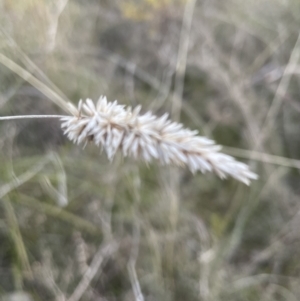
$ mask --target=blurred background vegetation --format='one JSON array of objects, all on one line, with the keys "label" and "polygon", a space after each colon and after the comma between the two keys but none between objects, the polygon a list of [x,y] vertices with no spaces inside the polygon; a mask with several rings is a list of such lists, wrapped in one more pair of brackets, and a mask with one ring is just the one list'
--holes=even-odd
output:
[{"label": "blurred background vegetation", "polygon": [[188,126],[224,145],[224,151],[248,163],[261,177],[249,187],[232,180],[222,181],[213,175],[192,175],[187,170],[161,167],[155,163],[149,166],[119,157],[112,163],[93,144],[83,148],[71,144],[61,133],[59,120],[36,120],[0,121],[0,299],[12,301],[51,300],[108,300],[219,301],[300,300],[300,210],[300,117],[299,85],[300,25],[300,0],[197,0],[21,0],[0,0],[0,115],[35,114],[64,114],[65,101],[78,102],[80,98],[96,99],[101,95],[128,105],[143,104],[143,111],[151,110],[158,115],[168,112]]}]

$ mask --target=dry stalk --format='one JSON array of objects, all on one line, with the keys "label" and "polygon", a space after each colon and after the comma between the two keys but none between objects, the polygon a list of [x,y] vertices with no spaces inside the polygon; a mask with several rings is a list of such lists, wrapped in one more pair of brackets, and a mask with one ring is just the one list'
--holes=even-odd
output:
[{"label": "dry stalk", "polygon": [[88,288],[91,282],[101,268],[101,266],[106,259],[111,256],[116,252],[118,248],[118,244],[114,241],[110,241],[101,246],[95,255],[91,263],[86,272],[83,276],[77,287],[75,289],[73,293],[69,298],[68,301],[79,301]]}]

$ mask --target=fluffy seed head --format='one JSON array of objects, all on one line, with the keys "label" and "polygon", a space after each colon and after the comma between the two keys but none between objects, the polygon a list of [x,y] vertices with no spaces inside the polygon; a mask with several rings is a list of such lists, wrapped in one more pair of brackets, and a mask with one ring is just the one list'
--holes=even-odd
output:
[{"label": "fluffy seed head", "polygon": [[151,162],[154,158],[164,165],[169,164],[180,166],[187,166],[193,174],[199,170],[203,173],[207,171],[214,172],[221,178],[232,177],[248,185],[251,179],[257,179],[257,175],[249,170],[249,167],[245,164],[237,161],[232,157],[220,152],[221,147],[216,145],[214,141],[202,136],[197,136],[198,132],[183,128],[182,124],[172,121],[168,118],[168,114],[158,117],[149,112],[140,115],[141,106],[138,106],[134,109],[118,104],[117,101],[109,102],[102,95],[96,104],[89,98],[84,102],[80,101],[77,108],[72,104],[69,103],[70,111],[74,116],[63,117],[61,125],[69,139],[77,144],[84,143],[91,141],[105,150],[109,159],[112,160],[117,151],[120,150],[124,156],[130,156],[137,159],[140,158],[147,162]]}]

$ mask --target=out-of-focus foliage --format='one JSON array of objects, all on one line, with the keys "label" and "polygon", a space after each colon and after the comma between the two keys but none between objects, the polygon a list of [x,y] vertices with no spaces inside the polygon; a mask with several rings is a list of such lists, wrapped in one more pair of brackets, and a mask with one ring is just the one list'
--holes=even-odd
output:
[{"label": "out-of-focus foliage", "polygon": [[122,14],[125,18],[136,21],[155,20],[158,15],[162,15],[174,12],[183,9],[185,4],[189,0],[146,0],[138,1],[130,0],[120,1],[120,6]]},{"label": "out-of-focus foliage", "polygon": [[[0,112],[1,116],[23,114],[66,114],[48,96],[45,87],[60,95],[62,101],[73,101],[76,105],[81,97],[96,99],[102,94],[131,106],[143,104],[143,112],[151,110],[157,115],[173,111],[176,98],[182,101],[181,122],[229,148],[223,150],[244,159],[261,177],[248,188],[232,180],[221,181],[212,175],[191,175],[187,170],[162,167],[155,163],[150,166],[119,157],[111,164],[92,144],[83,149],[68,142],[61,132],[59,121],[55,119],[0,121],[0,300],[11,300],[113,300],[216,301],[299,300],[300,241],[299,230],[300,107],[299,102],[300,4],[299,0],[260,0],[196,1],[190,33],[184,29],[190,15],[183,17],[191,1],[177,0],[104,1],[60,0],[0,0]],[[87,271],[95,272],[88,286],[82,286]],[[19,68],[26,70],[36,78],[36,82]],[[184,45],[189,40],[185,61]],[[19,67],[13,70],[11,61]]]}]

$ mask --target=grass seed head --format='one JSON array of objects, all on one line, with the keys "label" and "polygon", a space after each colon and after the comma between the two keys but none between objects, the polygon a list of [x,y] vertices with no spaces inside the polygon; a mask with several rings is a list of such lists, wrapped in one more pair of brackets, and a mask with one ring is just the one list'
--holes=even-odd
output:
[{"label": "grass seed head", "polygon": [[226,154],[220,152],[221,147],[216,145],[214,141],[202,136],[197,136],[198,132],[185,128],[179,123],[170,121],[167,114],[160,117],[155,116],[150,112],[140,115],[141,105],[133,109],[129,107],[126,109],[124,105],[120,105],[117,101],[112,102],[108,102],[105,96],[101,96],[96,105],[90,98],[84,102],[80,101],[77,109],[74,105],[69,104],[73,116],[63,117],[62,128],[69,139],[75,143],[79,144],[91,141],[105,150],[109,160],[113,159],[117,151],[121,151],[124,156],[128,156],[150,162],[154,159],[158,160],[162,165],[168,165],[187,166],[193,174],[200,170],[203,173],[208,172],[214,172],[222,179],[226,178],[230,176],[248,185],[252,179],[257,179],[257,175],[249,170],[249,167],[245,164],[237,161],[232,157]]}]

